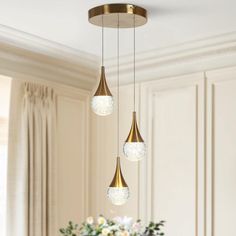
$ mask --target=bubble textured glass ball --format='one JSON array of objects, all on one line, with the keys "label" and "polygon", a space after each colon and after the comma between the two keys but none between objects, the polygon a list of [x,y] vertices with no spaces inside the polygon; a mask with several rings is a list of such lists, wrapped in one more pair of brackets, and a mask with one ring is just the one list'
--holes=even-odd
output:
[{"label": "bubble textured glass ball", "polygon": [[142,160],[146,153],[146,149],[145,144],[144,142],[125,142],[123,149],[125,156],[129,161],[137,161]]},{"label": "bubble textured glass ball", "polygon": [[129,192],[129,188],[127,187],[109,187],[107,193],[109,199],[111,200],[112,204],[117,205],[122,205],[126,203],[129,198],[130,194]]},{"label": "bubble textured glass ball", "polygon": [[113,103],[114,105],[113,97],[111,96],[93,96],[91,103],[92,109],[94,113],[101,116],[105,116],[110,115],[113,111]]}]

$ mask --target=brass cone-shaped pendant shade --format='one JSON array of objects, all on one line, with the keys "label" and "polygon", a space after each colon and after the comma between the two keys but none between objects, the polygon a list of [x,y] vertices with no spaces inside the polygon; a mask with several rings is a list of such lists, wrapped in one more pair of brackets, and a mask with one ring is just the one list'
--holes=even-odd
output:
[{"label": "brass cone-shaped pendant shade", "polygon": [[95,114],[102,116],[106,116],[111,114],[113,111],[113,105],[114,103],[112,95],[110,91],[106,82],[105,72],[105,68],[103,65],[101,68],[101,75],[99,85],[96,92],[93,97],[91,103],[92,108]]},{"label": "brass cone-shaped pendant shade", "polygon": [[117,157],[116,169],[115,174],[111,183],[109,187],[113,187],[120,188],[128,187],[128,185],[126,183],[122,174],[120,162],[120,157]]},{"label": "brass cone-shaped pendant shade", "polygon": [[117,161],[115,174],[113,179],[108,189],[107,194],[108,198],[111,200],[112,204],[117,205],[122,205],[126,203],[130,196],[129,189],[128,185],[126,183],[122,174],[120,163],[120,157],[117,157]]},{"label": "brass cone-shaped pendant shade", "polygon": [[125,155],[128,160],[133,161],[137,161],[142,160],[145,155],[146,151],[146,149],[144,141],[139,131],[136,118],[136,112],[133,112],[133,119],[131,128],[128,136],[124,144],[123,150]]},{"label": "brass cone-shaped pendant shade", "polygon": [[112,96],[112,95],[108,87],[106,80],[105,71],[105,67],[103,66],[101,66],[101,71],[100,82],[98,87],[94,95],[95,96]]},{"label": "brass cone-shaped pendant shade", "polygon": [[128,136],[126,140],[126,142],[144,142],[144,141],[139,131],[136,118],[136,112],[133,112],[133,116],[132,125]]}]

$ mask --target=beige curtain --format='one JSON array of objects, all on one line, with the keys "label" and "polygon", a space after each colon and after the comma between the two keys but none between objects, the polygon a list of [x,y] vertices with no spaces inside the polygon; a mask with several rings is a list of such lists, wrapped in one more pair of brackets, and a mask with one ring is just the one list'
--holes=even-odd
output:
[{"label": "beige curtain", "polygon": [[23,84],[13,80],[10,112],[9,131],[9,148],[8,167],[7,220],[7,236],[52,236],[57,235],[56,222],[56,204],[55,199],[56,187],[55,183],[56,173],[55,163],[56,153],[56,101],[53,89],[43,85],[28,83]]}]

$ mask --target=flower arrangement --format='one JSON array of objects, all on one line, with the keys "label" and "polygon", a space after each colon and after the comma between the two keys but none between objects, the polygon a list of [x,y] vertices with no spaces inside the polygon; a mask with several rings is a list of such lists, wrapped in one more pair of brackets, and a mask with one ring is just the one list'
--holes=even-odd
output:
[{"label": "flower arrangement", "polygon": [[134,222],[132,218],[128,217],[117,217],[112,220],[107,219],[102,216],[99,216],[96,221],[92,217],[88,217],[84,223],[83,222],[80,228],[78,224],[75,224],[70,221],[67,227],[60,229],[60,233],[65,236],[163,236],[164,234],[161,229],[164,225],[164,221],[160,221],[159,223],[150,222],[148,226],[144,227],[140,220]]}]

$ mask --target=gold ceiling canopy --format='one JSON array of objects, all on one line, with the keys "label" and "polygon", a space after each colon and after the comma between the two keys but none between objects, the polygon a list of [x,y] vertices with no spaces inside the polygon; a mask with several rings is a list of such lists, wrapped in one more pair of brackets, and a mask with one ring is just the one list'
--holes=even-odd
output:
[{"label": "gold ceiling canopy", "polygon": [[91,9],[90,9],[88,13],[89,17],[89,21],[90,23],[98,26],[102,26],[112,28],[117,28],[118,22],[118,14],[120,15],[119,20],[119,27],[122,28],[132,28],[134,27],[134,23],[133,18],[135,15],[135,27],[141,26],[147,23],[147,10],[139,6],[131,4],[106,4],[104,5],[98,6]]}]

